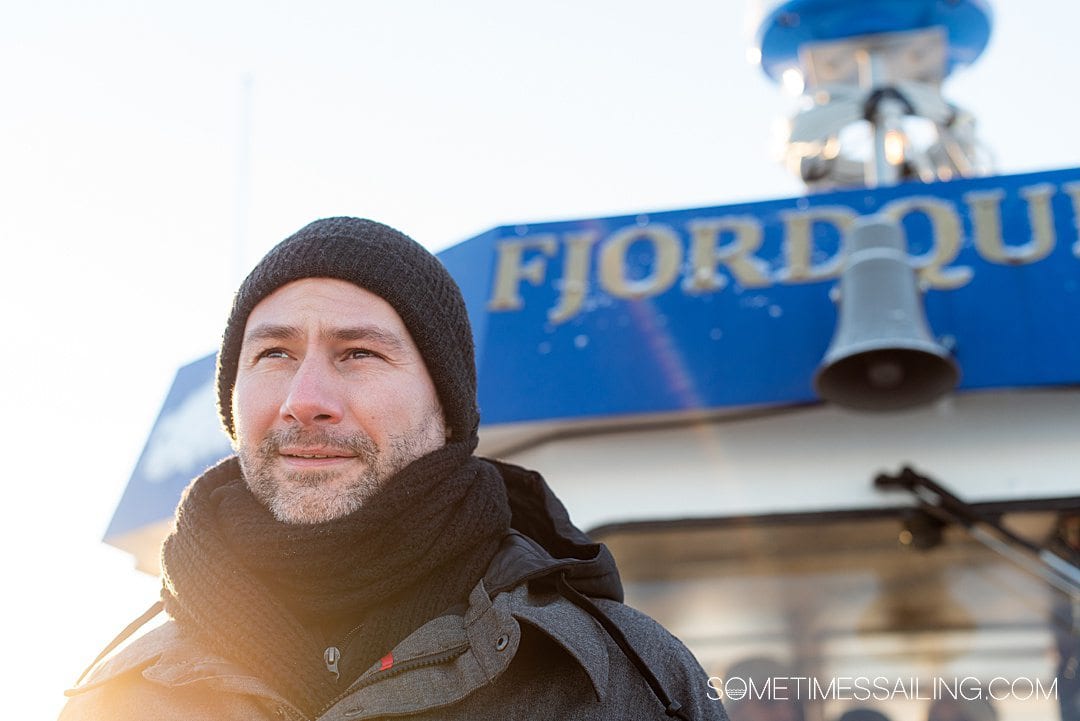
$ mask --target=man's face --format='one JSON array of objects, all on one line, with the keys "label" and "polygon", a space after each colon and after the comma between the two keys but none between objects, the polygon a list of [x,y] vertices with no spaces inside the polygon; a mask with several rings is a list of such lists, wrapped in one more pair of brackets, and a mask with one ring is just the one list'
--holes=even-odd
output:
[{"label": "man's face", "polygon": [[236,431],[236,447],[247,485],[279,520],[290,523],[317,523],[341,517],[359,508],[386,479],[415,459],[446,444],[445,424],[435,388],[417,347],[397,313],[385,300],[346,281],[311,277],[284,285],[255,306],[246,323],[232,400]]}]

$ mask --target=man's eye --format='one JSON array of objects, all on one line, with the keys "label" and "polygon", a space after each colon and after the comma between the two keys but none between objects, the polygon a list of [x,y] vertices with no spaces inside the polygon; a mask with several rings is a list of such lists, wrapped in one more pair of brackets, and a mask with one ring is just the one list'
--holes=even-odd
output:
[{"label": "man's eye", "polygon": [[260,359],[267,358],[283,358],[287,357],[287,353],[285,350],[278,348],[271,348],[262,351],[256,356]]},{"label": "man's eye", "polygon": [[375,357],[379,356],[374,352],[366,349],[358,348],[354,348],[346,352],[346,357],[349,359],[361,359]]}]

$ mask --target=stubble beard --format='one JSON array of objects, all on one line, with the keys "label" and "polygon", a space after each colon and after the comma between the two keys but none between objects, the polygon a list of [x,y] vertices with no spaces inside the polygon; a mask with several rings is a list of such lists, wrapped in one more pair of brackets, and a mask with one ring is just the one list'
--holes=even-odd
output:
[{"label": "stubble beard", "polygon": [[[387,448],[381,449],[365,433],[336,434],[321,430],[314,431],[295,429],[273,430],[255,447],[241,445],[237,451],[244,478],[253,495],[264,504],[279,522],[294,524],[315,524],[341,518],[359,509],[373,496],[388,478],[417,458],[434,449],[427,428],[414,428],[402,435],[391,438]],[[360,469],[295,471],[280,469],[280,448],[289,445],[305,445],[318,446],[358,457]]]}]

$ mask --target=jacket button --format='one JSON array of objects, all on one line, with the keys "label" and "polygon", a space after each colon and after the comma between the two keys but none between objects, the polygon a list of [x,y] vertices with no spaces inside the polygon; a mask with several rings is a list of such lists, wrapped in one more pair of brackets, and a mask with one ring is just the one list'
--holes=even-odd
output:
[{"label": "jacket button", "polygon": [[495,649],[500,652],[506,649],[509,644],[509,640],[508,636],[504,634],[499,636],[496,640],[495,645]]}]

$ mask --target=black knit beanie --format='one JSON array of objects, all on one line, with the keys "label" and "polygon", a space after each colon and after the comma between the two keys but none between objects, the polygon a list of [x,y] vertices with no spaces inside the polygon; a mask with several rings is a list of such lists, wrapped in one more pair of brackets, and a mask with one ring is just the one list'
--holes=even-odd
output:
[{"label": "black knit beanie", "polygon": [[217,360],[218,413],[227,432],[235,440],[232,400],[242,340],[248,316],[257,304],[277,289],[298,279],[321,277],[346,280],[385,299],[400,316],[422,356],[439,397],[448,431],[455,442],[467,441],[475,448],[479,416],[476,404],[476,378],[473,342],[470,324],[460,289],[440,261],[418,243],[395,229],[370,220],[340,217],[314,221],[277,245],[255,267],[237,290]]}]

